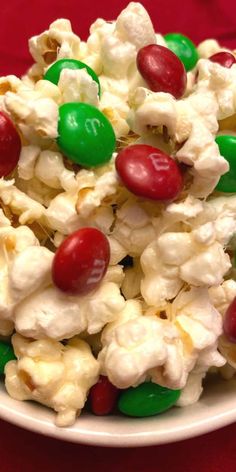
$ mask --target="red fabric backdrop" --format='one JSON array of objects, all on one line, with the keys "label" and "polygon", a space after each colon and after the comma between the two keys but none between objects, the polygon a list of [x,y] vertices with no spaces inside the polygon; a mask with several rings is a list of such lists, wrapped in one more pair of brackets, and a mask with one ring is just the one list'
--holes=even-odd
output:
[{"label": "red fabric backdrop", "polygon": [[[30,56],[28,52],[27,43],[28,38],[45,30],[52,21],[59,17],[70,18],[74,31],[84,39],[87,37],[90,25],[98,16],[108,19],[114,19],[127,4],[128,0],[73,0],[1,0],[0,27],[0,74],[23,73],[31,63]],[[142,0],[143,5],[148,9],[156,30],[162,33],[179,31],[189,35],[194,41],[198,42],[209,37],[219,38],[223,45],[236,46],[236,7],[235,0]]]},{"label": "red fabric backdrop", "polygon": [[[59,472],[65,469],[102,472],[236,472],[236,453],[235,446],[236,424],[205,436],[175,444],[148,448],[119,450],[89,447],[63,443],[25,431],[0,421],[0,432],[1,436],[0,447],[0,472]],[[90,0],[23,0],[2,0],[0,19],[0,75],[15,73],[21,75],[32,62],[27,49],[27,38],[47,28],[50,22],[59,17],[70,18],[73,28],[83,39],[87,37],[89,26],[98,16],[112,20],[128,2],[124,0]],[[162,33],[170,31],[180,31],[190,36],[196,43],[208,37],[215,37],[224,45],[236,47],[236,5],[234,0],[143,0],[143,4],[148,10],[153,20],[156,30]]]}]

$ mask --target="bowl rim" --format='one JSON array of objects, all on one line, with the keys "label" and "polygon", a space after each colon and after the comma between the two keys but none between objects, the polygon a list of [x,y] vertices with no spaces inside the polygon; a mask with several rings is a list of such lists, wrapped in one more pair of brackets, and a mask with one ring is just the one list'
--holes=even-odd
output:
[{"label": "bowl rim", "polygon": [[[236,399],[235,395],[236,385],[236,378],[229,381],[218,380],[216,387],[212,381],[201,398],[196,404],[183,408],[174,408],[163,414],[155,417],[138,419],[116,416],[99,417],[86,413],[79,418],[73,426],[66,428],[58,428],[54,423],[54,413],[44,406],[31,402],[21,402],[13,399],[6,393],[3,383],[0,387],[0,418],[15,425],[33,432],[65,441],[95,446],[120,447],[135,447],[165,444],[192,438],[215,430],[230,424],[236,421]],[[223,400],[219,398],[223,393]]]}]

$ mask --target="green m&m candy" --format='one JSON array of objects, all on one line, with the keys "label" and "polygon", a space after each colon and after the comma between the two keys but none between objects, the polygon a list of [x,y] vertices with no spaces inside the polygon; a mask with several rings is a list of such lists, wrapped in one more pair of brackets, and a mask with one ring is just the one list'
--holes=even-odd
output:
[{"label": "green m&m candy", "polygon": [[118,407],[119,411],[128,416],[137,417],[146,417],[156,415],[165,411],[171,408],[177,401],[180,396],[181,390],[172,390],[151,382],[146,382],[134,388],[130,388],[122,392],[118,402]]},{"label": "green m&m candy", "polygon": [[91,167],[103,165],[109,161],[115,149],[116,141],[115,134],[111,124],[104,114],[95,107],[87,103],[74,102],[62,104],[59,108],[58,137],[57,142],[60,149],[69,159],[78,164],[85,167]]},{"label": "green m&m candy", "polygon": [[227,193],[236,193],[236,136],[228,135],[218,135],[215,140],[219,148],[220,154],[228,161],[230,168],[228,172],[221,176],[219,181],[216,187],[216,190]]},{"label": "green m&m candy", "polygon": [[73,59],[60,59],[50,66],[46,72],[44,76],[44,79],[49,81],[57,85],[59,81],[60,77],[60,75],[63,69],[71,69],[76,70],[81,69],[85,69],[92,78],[98,85],[98,92],[100,97],[100,83],[98,77],[92,68],[91,68],[86,64],[80,61]]},{"label": "green m&m candy", "polygon": [[194,68],[199,58],[198,54],[197,49],[194,44],[189,38],[184,35],[180,33],[169,33],[164,36],[165,40],[169,49],[176,54],[183,63],[187,72]]},{"label": "green m&m candy", "polygon": [[15,360],[16,358],[15,354],[14,353],[12,345],[9,343],[5,343],[7,342],[0,341],[0,374],[4,374],[4,369],[6,364],[11,360]]}]

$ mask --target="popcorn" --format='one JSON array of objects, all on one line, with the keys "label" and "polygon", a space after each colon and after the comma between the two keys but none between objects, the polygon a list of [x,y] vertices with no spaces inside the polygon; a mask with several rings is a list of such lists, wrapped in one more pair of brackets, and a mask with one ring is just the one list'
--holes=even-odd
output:
[{"label": "popcorn", "polygon": [[110,33],[103,36],[101,44],[101,55],[104,75],[113,76],[119,79],[127,75],[129,66],[135,61],[137,50],[142,47],[151,43],[156,44],[156,39],[155,34],[149,17],[146,11],[142,5],[138,3],[131,2],[126,9],[121,12],[114,26],[114,30]]},{"label": "popcorn", "polygon": [[112,238],[116,239],[129,255],[134,256],[139,256],[147,245],[155,236],[155,231],[151,219],[148,214],[142,206],[128,200],[117,212],[117,217],[112,234]]},{"label": "popcorn", "polygon": [[61,72],[58,85],[59,89],[60,89],[63,103],[70,102],[84,102],[92,104],[90,105],[98,106],[99,102],[98,97],[98,85],[92,78],[85,69],[73,70],[69,69],[65,69]]},{"label": "popcorn", "polygon": [[232,280],[233,279],[229,279],[225,281],[219,286],[217,287],[211,287],[209,290],[209,295],[212,303],[221,314],[224,315],[228,307],[233,300],[236,296],[236,281]]},{"label": "popcorn", "polygon": [[214,188],[218,182],[220,176],[229,170],[228,162],[220,155],[218,147],[214,140],[211,132],[217,131],[217,122],[212,112],[216,107],[216,102],[212,99],[212,107],[204,104],[204,108],[199,105],[199,96],[193,99],[191,95],[185,99],[177,101],[169,94],[163,93],[155,93],[143,88],[138,88],[133,99],[133,108],[129,120],[131,129],[138,134],[150,134],[150,130],[156,133],[159,127],[166,127],[169,135],[173,139],[179,142],[186,141],[176,154],[177,161],[193,166],[194,181],[189,193],[197,197],[202,197],[208,195]]},{"label": "popcorn", "polygon": [[21,131],[27,140],[31,140],[36,145],[46,139],[55,139],[58,134],[57,130],[58,116],[58,107],[57,103],[60,99],[58,88],[55,85],[48,81],[38,81],[34,89],[22,85],[16,93],[10,92],[6,92],[4,99],[4,105],[8,113],[13,116]]},{"label": "popcorn", "polygon": [[18,303],[33,292],[46,286],[51,282],[51,266],[54,254],[45,247],[35,246],[28,247],[16,255],[9,268],[9,283],[10,295],[13,301]]},{"label": "popcorn", "polygon": [[218,42],[214,39],[206,39],[198,45],[198,52],[199,56],[206,59],[215,54],[221,51],[227,51],[227,49],[225,48],[221,48]]},{"label": "popcorn", "polygon": [[133,262],[133,267],[128,267],[124,272],[124,279],[122,283],[122,292],[126,299],[126,300],[136,298],[140,295],[140,285],[143,274],[140,266],[139,261],[134,259]]},{"label": "popcorn", "polygon": [[[11,286],[9,278],[9,272],[13,265],[13,272],[14,270],[14,262],[17,256],[22,257],[22,253],[30,247],[37,247],[38,251],[46,252],[47,248],[39,248],[39,243],[34,234],[27,226],[21,226],[17,228],[11,228],[10,221],[5,218],[3,218],[1,222],[0,233],[0,278],[1,282],[0,289],[0,325],[3,321],[3,332],[6,331],[7,333],[12,330],[12,321],[14,321],[13,315],[14,301],[9,290]],[[21,284],[22,273],[13,274],[14,280],[18,276]],[[26,271],[31,269],[29,268],[25,268]],[[29,289],[27,284],[27,290]],[[35,274],[34,279],[35,281]]]},{"label": "popcorn", "polygon": [[210,246],[208,250],[201,253],[203,254],[196,255],[182,265],[180,269],[180,277],[185,281],[191,285],[197,286],[202,285],[206,286],[217,285],[222,282],[224,276],[227,272],[231,266],[230,259],[228,255],[224,253],[221,245],[216,242]]},{"label": "popcorn", "polygon": [[190,291],[180,293],[173,303],[167,306],[167,320],[163,320],[155,316],[141,316],[141,306],[131,300],[126,302],[125,308],[118,321],[107,326],[103,332],[102,339],[103,348],[99,355],[104,370],[113,384],[120,388],[125,388],[136,385],[151,377],[152,381],[173,389],[182,388],[186,383],[188,374],[193,368],[200,353],[205,354],[204,365],[205,370],[211,356],[211,363],[207,366],[212,365],[222,366],[226,361],[217,352],[216,341],[222,330],[221,317],[210,303],[206,289],[191,289]]},{"label": "popcorn", "polygon": [[134,45],[137,50],[149,44],[155,44],[156,40],[155,34],[150,18],[145,9],[140,3],[131,2],[121,13],[117,18],[116,25],[117,35],[121,37],[124,42],[128,42]]},{"label": "popcorn", "polygon": [[165,304],[166,300],[170,300],[176,296],[183,285],[183,284],[178,275],[178,268],[173,265],[167,265],[162,262],[161,254],[157,247],[155,240],[144,250],[140,259],[142,269],[144,276],[141,281],[141,294],[148,305],[153,305],[162,308]]},{"label": "popcorn", "polygon": [[[113,223],[114,217],[112,211],[112,209],[102,205],[97,209],[96,200],[93,202],[92,197],[90,202],[87,200],[91,207],[93,205],[91,214],[85,217],[77,212],[78,204],[78,197],[76,193],[63,192],[56,196],[51,202],[45,211],[46,225],[53,230],[58,231],[64,235],[69,234],[85,226],[94,226],[101,229],[108,234]],[[91,197],[93,196],[93,192],[91,189]],[[94,192],[94,197],[96,197],[96,192]],[[90,210],[89,205],[88,206],[88,210]]]},{"label": "popcorn", "polygon": [[59,193],[58,189],[54,189],[48,186],[34,176],[32,179],[26,180],[22,179],[16,176],[15,181],[15,185],[21,192],[25,194],[33,200],[39,203],[45,207],[48,207],[51,202]]},{"label": "popcorn", "polygon": [[37,146],[31,145],[27,145],[29,146],[23,146],[21,150],[20,157],[18,164],[18,173],[19,177],[25,180],[29,180],[33,178],[34,176],[34,170],[36,162],[40,152],[40,148]]},{"label": "popcorn", "polygon": [[98,288],[86,296],[72,296],[60,291],[53,286],[49,286],[42,290],[34,293],[22,301],[14,310],[15,323],[17,331],[22,335],[36,339],[46,338],[47,337],[58,340],[67,339],[86,330],[90,335],[99,332],[109,322],[116,318],[117,314],[122,310],[124,303],[117,284],[104,281]]},{"label": "popcorn", "polygon": [[214,93],[214,97],[216,101],[218,106],[217,119],[221,120],[235,113],[235,98],[236,88],[235,84],[236,72],[236,66],[233,64],[231,68],[227,69],[219,64],[204,59],[200,59],[198,63],[199,78],[197,86],[197,90],[202,93],[206,90]]},{"label": "popcorn", "polygon": [[[29,187],[18,180],[18,185],[22,186],[28,195],[34,195],[32,191],[32,186],[35,193],[35,199],[40,200],[40,197],[44,196],[46,192],[46,188],[43,196],[42,190],[45,186],[49,187],[48,192],[50,196],[50,188],[58,190],[62,189],[73,192],[77,190],[77,185],[74,171],[69,170],[65,167],[61,153],[49,150],[42,150],[37,146],[23,146],[22,148],[18,165],[18,174],[20,178],[29,182]],[[51,199],[55,197],[52,193]]]},{"label": "popcorn", "polygon": [[[21,400],[34,400],[52,408],[57,412],[56,425],[61,426],[72,425],[84,406],[90,387],[97,382],[100,373],[107,376],[114,385],[123,389],[149,381],[171,389],[182,389],[177,405],[182,407],[197,402],[203,390],[203,380],[213,368],[229,379],[236,370],[236,348],[222,333],[224,314],[236,295],[235,269],[232,265],[236,230],[236,196],[215,191],[219,178],[230,170],[228,161],[221,155],[215,137],[225,131],[233,135],[236,124],[236,65],[226,68],[207,59],[223,48],[214,40],[203,41],[198,48],[200,58],[195,68],[187,73],[187,86],[183,97],[178,100],[169,93],[151,91],[137,69],[136,58],[140,48],[152,44],[166,45],[164,37],[154,31],[149,15],[141,4],[131,2],[113,22],[98,19],[91,27],[88,40],[84,42],[72,31],[70,21],[63,19],[55,20],[46,31],[30,39],[29,47],[35,63],[22,79],[12,76],[0,77],[0,109],[14,123],[22,144],[18,165],[8,176],[0,178],[0,334],[7,337],[13,333],[12,340],[17,360],[9,362],[5,368],[7,392],[14,398]],[[109,120],[115,132],[117,145],[109,162],[101,166],[89,166],[89,149],[88,168],[83,168],[61,152],[58,137],[59,108],[63,103],[85,102],[99,109]],[[110,248],[110,261],[102,281],[90,292],[80,295],[59,290],[52,275],[52,266],[56,250],[68,236],[82,228],[97,228],[106,235]],[[133,144],[144,144],[158,148],[175,160],[183,176],[183,188],[174,201],[154,201],[139,197],[128,190],[116,170],[115,162],[117,155],[124,147]],[[49,67],[64,57],[82,61],[97,73],[101,90],[86,68],[78,69],[62,68],[57,85],[43,78]]]},{"label": "popcorn", "polygon": [[29,49],[32,56],[34,60],[44,67],[50,64],[56,60],[63,58],[73,58],[79,56],[80,44],[80,39],[72,32],[71,25],[70,21],[65,19],[58,19],[49,25],[49,30],[37,36],[32,37],[29,41]]},{"label": "popcorn", "polygon": [[136,89],[134,96],[132,98],[132,111],[129,118],[131,129],[136,133],[140,135],[147,133],[148,129],[153,127],[157,128],[160,126],[166,126],[167,129],[170,136],[174,135],[176,131],[177,119],[176,102],[172,95],[160,92],[156,93],[141,87]]},{"label": "popcorn", "polygon": [[[142,254],[140,260],[144,276],[141,282],[141,292],[147,304],[162,307],[166,300],[170,300],[175,297],[185,282],[194,286],[217,286],[223,282],[223,277],[231,267],[230,257],[224,252],[222,245],[226,246],[236,229],[236,214],[233,208],[235,197],[219,197],[205,203],[188,196],[185,202],[170,204],[166,209],[164,216],[155,223],[159,233],[145,249]],[[181,231],[181,225],[173,226],[181,221],[190,226],[187,232]]]},{"label": "popcorn", "polygon": [[151,43],[155,44],[157,40],[151,21],[146,11],[142,5],[138,3],[131,2],[119,16],[116,22],[109,24],[100,19],[95,22],[91,27],[91,34],[87,41],[88,50],[83,60],[96,71],[101,74],[99,78],[103,92],[100,105],[101,109],[112,123],[117,137],[126,135],[129,131],[129,127],[126,120],[129,110],[128,102],[130,93],[139,85],[143,85],[144,82],[137,70],[135,66],[136,55],[139,48]]},{"label": "popcorn", "polygon": [[72,194],[65,192],[61,193],[53,199],[48,207],[45,212],[46,217],[47,221],[47,225],[54,230],[58,231],[63,234],[69,234],[78,229],[82,226],[81,221],[76,211],[76,194]]},{"label": "popcorn", "polygon": [[79,177],[80,181],[78,197],[76,207],[78,214],[85,218],[91,215],[94,210],[99,207],[104,200],[117,192],[118,184],[118,178],[113,168],[111,171],[106,171],[100,176],[92,175],[92,171],[84,171],[85,178],[86,180],[86,172],[90,173],[91,179],[94,177],[94,182],[87,186],[83,181],[83,179]]},{"label": "popcorn", "polygon": [[73,192],[77,190],[76,178],[74,172],[67,169],[64,164],[62,156],[59,152],[49,151],[51,150],[46,150],[41,152],[36,163],[35,168],[35,176],[41,181],[48,186],[52,188],[58,189],[62,189]]},{"label": "popcorn", "polygon": [[9,115],[5,105],[5,96],[6,92],[12,92],[16,93],[19,88],[20,88],[21,84],[21,80],[17,77],[13,75],[9,75],[4,77],[0,77],[0,110],[6,114]]},{"label": "popcorn", "polygon": [[116,239],[111,236],[108,237],[108,238],[110,246],[111,257],[110,258],[110,263],[111,265],[115,265],[119,263],[127,255],[127,251]]},{"label": "popcorn", "polygon": [[45,208],[37,202],[19,190],[14,185],[14,180],[7,180],[0,179],[0,197],[4,204],[10,207],[10,208],[14,214],[19,215],[19,223],[23,224],[32,222],[36,220],[42,220],[45,214]]},{"label": "popcorn", "polygon": [[[101,110],[109,120],[111,123],[115,132],[117,138],[127,135],[130,129],[127,121],[129,112],[129,107],[127,103],[122,100],[122,98],[108,91],[104,91],[101,97],[100,104],[100,108]],[[102,81],[102,85],[104,88],[104,81]]]},{"label": "popcorn", "polygon": [[198,373],[198,374],[193,371],[189,376],[186,384],[182,391],[179,399],[176,404],[178,406],[182,407],[190,405],[196,403],[199,399],[203,391],[202,382],[205,376],[205,374]]},{"label": "popcorn", "polygon": [[34,400],[54,409],[57,414],[56,421],[57,426],[67,426],[72,425],[84,406],[88,392],[92,385],[97,382],[99,371],[99,363],[93,356],[89,346],[85,341],[75,338],[70,340],[67,345],[48,339],[36,341],[32,341],[23,337],[16,333],[12,339],[17,361],[10,361],[7,365],[5,370],[6,380],[6,388],[9,394],[14,398],[18,400]]}]

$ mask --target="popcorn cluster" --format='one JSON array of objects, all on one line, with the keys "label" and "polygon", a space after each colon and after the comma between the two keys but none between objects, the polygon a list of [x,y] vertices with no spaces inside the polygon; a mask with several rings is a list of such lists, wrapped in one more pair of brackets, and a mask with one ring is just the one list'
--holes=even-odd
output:
[{"label": "popcorn cluster", "polygon": [[[178,100],[170,93],[150,90],[135,64],[138,51],[151,44],[168,47],[164,37],[155,33],[147,12],[141,4],[131,2],[121,13],[116,21],[109,22],[99,19],[91,26],[87,43],[72,32],[70,21],[62,19],[54,21],[47,31],[30,39],[29,48],[35,63],[22,80],[12,75],[0,78],[0,110],[12,120],[21,137],[22,147],[18,164],[12,173],[0,179],[0,335],[9,336],[15,329],[12,339],[16,359],[7,363],[5,370],[7,392],[18,400],[33,399],[57,411],[56,425],[71,425],[83,408],[90,390],[102,373],[116,388],[125,389],[149,380],[170,389],[183,389],[177,405],[183,406],[196,402],[202,391],[202,380],[211,367],[221,367],[229,363],[232,375],[236,366],[236,346],[222,335],[223,316],[236,294],[236,283],[233,279],[231,246],[236,227],[236,195],[214,191],[220,178],[229,171],[229,162],[221,154],[215,138],[223,132],[234,135],[236,119],[236,64],[229,69],[209,60],[209,56],[223,50],[215,40],[206,40],[198,46],[199,59],[195,68],[187,73],[187,86],[184,96]],[[110,262],[105,276],[96,289],[86,294],[76,295],[59,290],[53,282],[51,269],[56,249],[74,232],[85,227],[95,228],[105,233],[110,245]],[[111,122],[116,138],[116,149],[109,161],[99,166],[81,167],[62,152],[57,141],[61,105],[82,102],[97,108]],[[132,144],[153,146],[170,155],[184,171],[184,186],[176,201],[153,201],[133,194],[121,180],[116,169],[116,158],[121,149]],[[75,59],[88,65],[98,76],[101,90],[86,68],[74,69],[64,67],[56,84],[43,78],[53,63],[63,59]],[[98,339],[95,349],[93,334]]]}]

